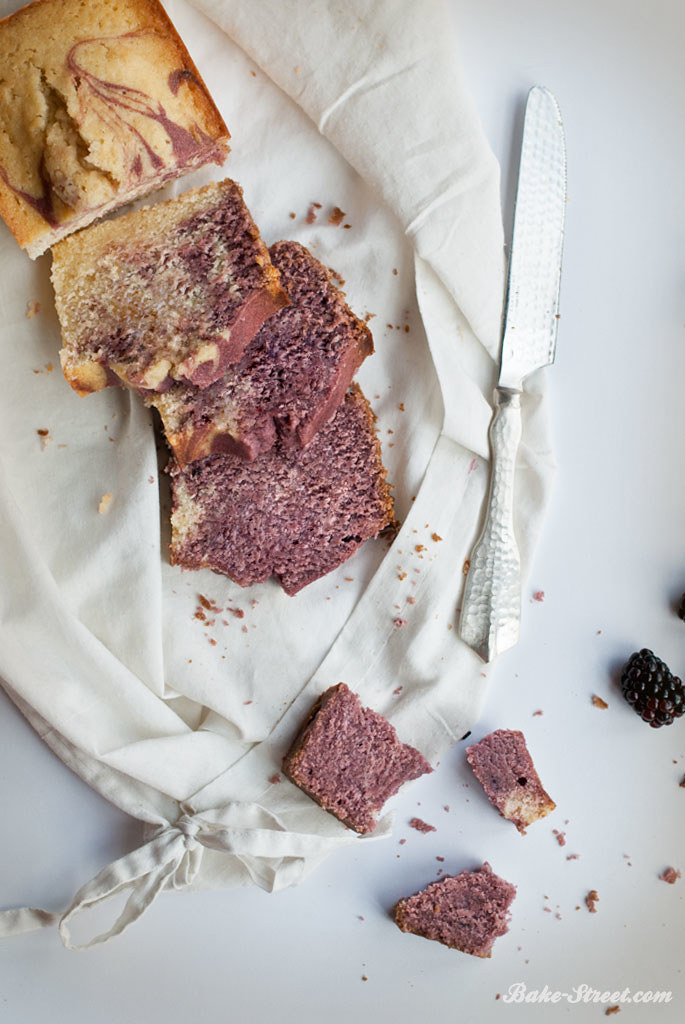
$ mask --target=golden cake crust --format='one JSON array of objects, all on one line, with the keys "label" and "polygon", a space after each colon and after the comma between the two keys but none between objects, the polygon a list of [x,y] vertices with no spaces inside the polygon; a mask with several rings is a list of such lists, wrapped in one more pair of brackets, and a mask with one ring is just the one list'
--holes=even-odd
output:
[{"label": "golden cake crust", "polygon": [[38,0],[0,21],[0,213],[21,246],[34,258],[71,231],[207,162],[224,162],[229,133],[180,37],[158,0]]}]

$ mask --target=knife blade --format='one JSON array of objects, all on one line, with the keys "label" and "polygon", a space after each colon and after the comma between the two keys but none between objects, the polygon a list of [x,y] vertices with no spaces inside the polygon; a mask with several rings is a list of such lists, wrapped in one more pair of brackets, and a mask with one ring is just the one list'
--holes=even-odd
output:
[{"label": "knife blade", "polygon": [[557,101],[548,89],[535,85],[529,92],[526,107],[509,266],[498,383],[495,392],[495,409],[489,432],[491,456],[490,486],[484,527],[471,555],[460,616],[460,636],[486,663],[518,641],[521,610],[520,559],[514,526],[514,489],[516,458],[521,436],[520,399],[526,377],[555,360],[566,200],[566,152],[563,125]]}]

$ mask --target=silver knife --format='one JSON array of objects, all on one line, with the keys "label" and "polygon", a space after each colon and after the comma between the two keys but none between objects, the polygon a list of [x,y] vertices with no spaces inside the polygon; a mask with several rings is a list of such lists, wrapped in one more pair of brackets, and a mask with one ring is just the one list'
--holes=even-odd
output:
[{"label": "silver knife", "polygon": [[530,90],[526,108],[507,287],[499,379],[495,394],[495,411],[490,428],[491,474],[485,525],[471,555],[460,617],[460,636],[487,662],[517,642],[521,612],[520,558],[514,530],[513,501],[516,458],[521,435],[520,397],[526,376],[554,361],[555,354],[566,198],[566,158],[563,126],[556,98],[545,88],[537,85]]}]

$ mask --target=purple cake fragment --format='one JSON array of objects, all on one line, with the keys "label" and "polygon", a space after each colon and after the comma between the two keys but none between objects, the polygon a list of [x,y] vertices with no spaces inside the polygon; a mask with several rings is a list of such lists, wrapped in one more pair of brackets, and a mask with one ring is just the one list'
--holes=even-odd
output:
[{"label": "purple cake fragment", "polygon": [[516,887],[494,873],[486,861],[481,867],[471,872],[465,870],[455,876],[446,876],[414,895],[400,900],[394,908],[394,920],[402,931],[437,941],[451,948],[483,958],[489,958],[496,938],[507,933],[510,917],[509,908],[516,894]]},{"label": "purple cake fragment", "polygon": [[362,706],[357,696],[342,682],[326,691],[317,701],[283,762],[283,769],[287,777],[324,808],[360,834],[370,833],[376,827],[378,814],[386,802],[405,783],[433,770],[430,765],[418,750],[400,741],[393,726],[379,713]]},{"label": "purple cake fragment", "polygon": [[466,751],[467,759],[491,802],[505,818],[512,821],[520,832],[524,833],[527,826],[550,813],[556,806],[542,786],[527,748],[523,734],[516,730],[497,730],[482,739],[479,743],[469,746]]}]

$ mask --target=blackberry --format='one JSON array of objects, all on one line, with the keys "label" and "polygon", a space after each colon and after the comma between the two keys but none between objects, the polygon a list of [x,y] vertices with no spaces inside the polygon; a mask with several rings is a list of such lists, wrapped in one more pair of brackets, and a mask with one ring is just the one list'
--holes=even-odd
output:
[{"label": "blackberry", "polygon": [[674,676],[664,662],[647,649],[632,654],[621,674],[621,685],[623,696],[641,718],[655,728],[670,724],[685,713],[685,689],[680,678]]}]

